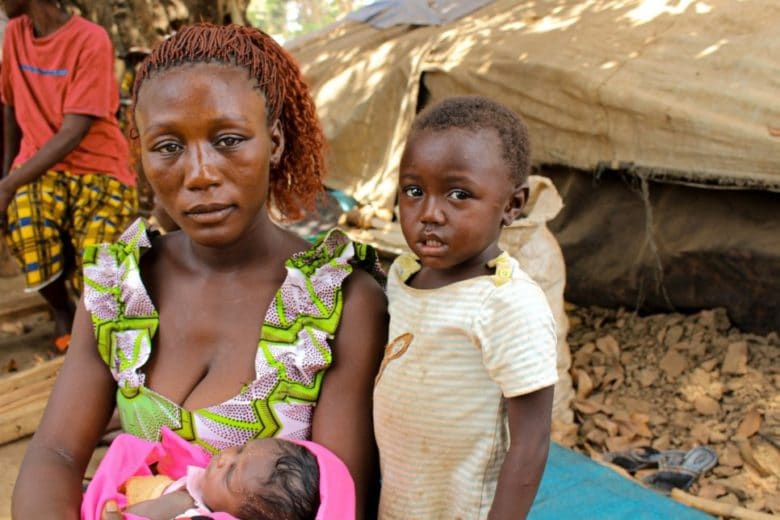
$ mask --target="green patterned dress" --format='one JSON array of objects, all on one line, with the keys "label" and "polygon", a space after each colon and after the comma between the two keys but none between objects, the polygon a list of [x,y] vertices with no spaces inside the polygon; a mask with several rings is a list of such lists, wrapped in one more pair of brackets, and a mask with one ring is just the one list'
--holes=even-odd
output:
[{"label": "green patterned dress", "polygon": [[159,321],[158,314],[142,282],[138,266],[142,250],[151,246],[144,221],[138,219],[120,238],[117,244],[106,244],[89,248],[84,256],[85,306],[91,314],[100,354],[117,382],[117,406],[124,431],[149,440],[158,440],[161,426],[167,426],[184,438],[214,452],[245,443],[252,438],[276,436],[284,438],[305,439],[310,438],[313,413],[321,388],[323,376],[333,360],[330,344],[338,327],[344,303],[342,285],[355,266],[362,267],[381,279],[381,270],[374,250],[369,247],[353,242],[341,231],[333,230],[307,250],[292,256],[286,262],[287,275],[265,316],[255,360],[255,380],[245,385],[237,395],[220,404],[189,411],[145,386],[144,366],[150,358]]}]

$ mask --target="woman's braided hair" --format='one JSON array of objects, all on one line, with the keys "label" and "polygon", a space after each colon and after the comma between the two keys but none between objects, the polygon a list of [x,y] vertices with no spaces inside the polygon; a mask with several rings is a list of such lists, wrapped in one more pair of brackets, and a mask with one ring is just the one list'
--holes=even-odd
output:
[{"label": "woman's braided hair", "polygon": [[[221,63],[246,69],[265,98],[268,125],[279,119],[284,136],[285,147],[279,164],[271,168],[270,179],[271,199],[283,219],[297,219],[314,207],[315,198],[322,190],[322,177],[325,171],[323,152],[324,140],[313,100],[294,59],[272,37],[257,29],[233,25],[220,26],[206,23],[199,23],[186,26],[169,38],[161,42],[141,64],[137,72],[131,102],[136,106],[139,91],[145,80],[160,72],[183,65],[201,63]],[[134,118],[130,119],[130,137],[134,152],[138,156],[139,138]]]}]

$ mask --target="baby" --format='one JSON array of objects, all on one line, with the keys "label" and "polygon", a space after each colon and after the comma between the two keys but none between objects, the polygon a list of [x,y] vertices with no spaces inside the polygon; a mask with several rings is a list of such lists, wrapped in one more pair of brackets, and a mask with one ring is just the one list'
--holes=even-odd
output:
[{"label": "baby", "polygon": [[253,439],[242,446],[229,448],[212,457],[199,447],[190,444],[165,428],[160,443],[153,443],[125,434],[118,436],[101,463],[83,499],[82,519],[145,518],[152,520],[178,518],[250,519],[335,520],[354,516],[354,485],[345,465],[325,447],[308,441],[290,441],[278,438]]}]

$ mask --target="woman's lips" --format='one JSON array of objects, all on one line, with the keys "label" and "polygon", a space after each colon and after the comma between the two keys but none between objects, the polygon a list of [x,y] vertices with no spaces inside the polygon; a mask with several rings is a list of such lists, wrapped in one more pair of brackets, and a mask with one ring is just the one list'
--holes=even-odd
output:
[{"label": "woman's lips", "polygon": [[212,204],[207,204],[197,205],[185,211],[186,216],[190,219],[198,223],[205,224],[215,224],[224,220],[235,208],[235,206],[228,204],[214,203]]}]

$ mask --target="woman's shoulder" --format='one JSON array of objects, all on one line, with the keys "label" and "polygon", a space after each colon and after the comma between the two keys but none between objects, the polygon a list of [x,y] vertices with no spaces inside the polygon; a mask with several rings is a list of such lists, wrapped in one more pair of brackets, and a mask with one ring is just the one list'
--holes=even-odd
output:
[{"label": "woman's shoulder", "polygon": [[380,285],[384,285],[384,275],[377,252],[373,247],[353,240],[342,230],[338,228],[334,228],[324,234],[305,250],[295,254],[288,260],[288,266],[301,270],[304,274],[311,275],[322,270],[337,269],[345,270],[350,273],[357,267],[366,272],[377,281]]}]

